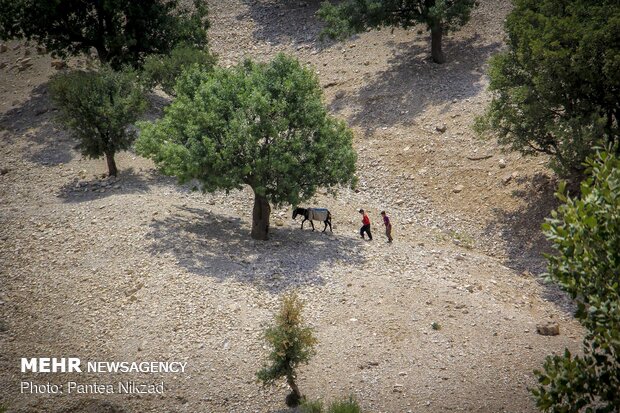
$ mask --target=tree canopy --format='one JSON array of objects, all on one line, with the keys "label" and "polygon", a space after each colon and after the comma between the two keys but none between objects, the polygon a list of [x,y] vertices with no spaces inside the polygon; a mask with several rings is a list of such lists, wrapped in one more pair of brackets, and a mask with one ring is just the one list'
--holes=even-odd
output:
[{"label": "tree canopy", "polygon": [[497,134],[500,143],[524,154],[542,153],[552,155],[552,166],[563,176],[583,171],[583,162],[596,145],[612,145],[620,141],[620,3],[616,0],[516,0],[514,9],[507,18],[506,26],[508,49],[492,58],[489,71],[492,100],[486,116],[480,119],[478,126],[482,131],[491,130]]},{"label": "tree canopy", "polygon": [[558,253],[549,257],[549,275],[576,300],[578,307],[576,316],[588,331],[584,340],[583,356],[573,356],[567,349],[563,356],[548,357],[544,365],[544,371],[536,371],[540,385],[534,392],[539,407],[546,412],[574,412],[589,411],[599,413],[620,411],[620,301],[620,160],[611,154],[603,152],[588,160],[587,178],[581,185],[581,195],[578,199],[567,196],[564,187],[560,188],[558,196],[564,203],[544,226],[545,233]]},{"label": "tree canopy", "polygon": [[181,7],[179,0],[134,1],[114,0],[85,1],[81,0],[0,0],[0,39],[25,38],[46,46],[48,50],[57,55],[62,56],[89,53],[93,48],[97,51],[99,59],[117,69],[126,64],[139,66],[146,55],[167,53],[175,46],[181,43],[200,48],[205,48],[207,43],[206,1],[194,0],[193,6]]},{"label": "tree canopy", "polygon": [[182,75],[176,86],[176,99],[166,110],[164,117],[154,123],[142,123],[137,148],[141,153],[153,159],[165,174],[177,176],[182,183],[196,178],[204,191],[224,190],[228,191],[249,185],[255,193],[252,236],[258,239],[268,239],[270,202],[276,205],[288,204],[296,205],[314,195],[319,186],[332,190],[339,185],[351,185],[354,181],[356,155],[352,147],[352,133],[344,122],[329,115],[322,99],[322,90],[314,73],[294,59],[281,54],[269,63],[256,63],[248,60],[232,68],[203,69],[196,65]]},{"label": "tree canopy", "polygon": [[442,38],[444,34],[457,29],[463,25],[469,20],[471,11],[476,4],[476,0],[347,0],[340,4],[334,5],[326,1],[318,12],[319,17],[327,23],[324,34],[330,37],[341,39],[352,34],[361,32],[369,28],[375,29],[383,27],[400,27],[407,28],[422,23],[431,31],[431,49],[433,61],[437,63],[445,63],[445,57],[442,50]]},{"label": "tree canopy", "polygon": [[96,72],[75,71],[57,74],[52,80],[50,85],[51,97],[60,109],[59,118],[79,140],[79,146],[83,155],[93,158],[106,157],[109,174],[113,176],[117,175],[117,169],[114,157],[117,151],[129,149],[136,136],[136,131],[129,128],[146,109],[147,103],[142,89],[137,82],[137,74],[132,70],[115,71],[105,65]]}]

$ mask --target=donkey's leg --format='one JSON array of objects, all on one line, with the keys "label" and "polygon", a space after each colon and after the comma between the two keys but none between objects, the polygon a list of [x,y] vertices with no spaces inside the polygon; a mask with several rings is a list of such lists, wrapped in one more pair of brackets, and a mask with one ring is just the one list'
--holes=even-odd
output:
[{"label": "donkey's leg", "polygon": [[315,229],[314,225],[312,220],[310,220],[312,227],[313,232]]},{"label": "donkey's leg", "polygon": [[326,219],[324,222],[324,230],[321,232],[325,232],[328,224],[328,222]]},{"label": "donkey's leg", "polygon": [[333,232],[332,227],[331,219],[330,217],[327,221],[328,224],[330,228],[330,232]]}]

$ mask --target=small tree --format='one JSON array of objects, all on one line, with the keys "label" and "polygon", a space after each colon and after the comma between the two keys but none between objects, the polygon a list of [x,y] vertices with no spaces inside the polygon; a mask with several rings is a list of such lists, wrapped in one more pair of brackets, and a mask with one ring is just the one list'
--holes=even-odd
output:
[{"label": "small tree", "polygon": [[175,95],[174,87],[178,78],[182,72],[194,64],[198,64],[205,70],[211,70],[215,64],[216,58],[205,49],[199,49],[186,45],[179,45],[172,50],[170,54],[160,55],[151,55],[146,58],[143,67],[143,75],[146,85],[151,88],[159,84],[165,92],[170,95]]},{"label": "small tree", "polygon": [[138,67],[147,54],[166,54],[175,46],[182,43],[202,48],[207,46],[207,31],[208,27],[206,1],[195,0],[192,7],[179,7],[179,0],[134,1],[112,0],[85,1],[80,0],[0,0],[0,39],[25,38],[43,45],[54,54],[61,56],[90,53],[91,47],[95,49],[101,62],[109,64],[116,70],[127,64]]},{"label": "small tree", "polygon": [[104,66],[97,72],[78,71],[56,75],[51,81],[50,88],[52,98],[60,110],[59,120],[70,128],[74,136],[79,139],[79,147],[83,155],[92,158],[106,157],[109,175],[114,176],[118,173],[114,157],[117,152],[128,149],[136,137],[135,131],[128,128],[144,111],[147,105],[143,91],[137,82],[137,74],[129,69],[119,72],[113,71],[110,67]]},{"label": "small tree", "polygon": [[306,364],[314,353],[314,347],[316,343],[316,339],[311,328],[304,325],[302,316],[303,304],[294,292],[283,297],[280,309],[275,318],[275,325],[266,329],[264,337],[272,348],[268,358],[271,364],[263,367],[257,374],[258,379],[266,385],[274,384],[278,379],[285,378],[292,392],[286,399],[289,406],[297,406],[302,399],[302,395],[296,383],[296,369],[301,363]]},{"label": "small tree", "polygon": [[280,54],[269,64],[261,64],[248,61],[230,69],[217,68],[213,71],[194,66],[180,78],[176,87],[177,98],[166,110],[164,118],[155,123],[143,123],[137,145],[139,152],[153,159],[165,174],[177,176],[182,183],[196,178],[202,185],[203,191],[230,190],[249,185],[254,191],[252,238],[264,240],[268,238],[270,202],[279,205],[286,203],[294,205],[313,196],[320,185],[332,189],[339,184],[353,184],[356,155],[352,147],[352,133],[343,122],[328,115],[322,100],[322,92],[317,79],[311,70],[301,66],[298,61]]},{"label": "small tree", "polygon": [[491,59],[489,72],[490,82],[489,89],[494,95],[487,114],[478,120],[477,128],[480,132],[491,131],[496,133],[500,144],[527,155],[542,153],[551,156],[551,166],[559,173],[565,176],[582,174],[585,158],[592,154],[596,145],[613,145],[620,142],[620,8],[616,0],[516,0],[515,5],[506,22],[508,48]]},{"label": "small tree", "polygon": [[541,385],[533,391],[540,409],[545,412],[595,412],[599,413],[620,411],[620,160],[608,153],[601,153],[587,163],[589,177],[581,184],[581,198],[574,199],[567,196],[562,185],[557,195],[564,203],[544,226],[544,231],[560,254],[548,257],[550,278],[558,282],[576,301],[578,306],[576,316],[588,331],[584,340],[583,357],[572,356],[567,349],[563,356],[547,357],[543,371],[535,371]]},{"label": "small tree", "polygon": [[476,0],[345,0],[342,4],[334,5],[326,1],[318,12],[319,17],[327,23],[323,33],[329,37],[342,39],[354,33],[362,32],[368,28],[395,27],[407,28],[421,23],[426,25],[427,30],[431,30],[431,53],[433,61],[437,63],[445,63],[445,58],[442,48],[442,39],[444,34],[457,29],[463,25],[469,20],[471,11],[476,4]]}]

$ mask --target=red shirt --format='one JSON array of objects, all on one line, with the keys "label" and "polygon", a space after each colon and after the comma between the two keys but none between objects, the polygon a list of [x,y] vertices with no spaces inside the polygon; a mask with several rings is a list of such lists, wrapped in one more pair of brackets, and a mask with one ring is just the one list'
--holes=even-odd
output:
[{"label": "red shirt", "polygon": [[367,214],[365,212],[363,215],[362,221],[363,225],[370,225],[370,220]]}]

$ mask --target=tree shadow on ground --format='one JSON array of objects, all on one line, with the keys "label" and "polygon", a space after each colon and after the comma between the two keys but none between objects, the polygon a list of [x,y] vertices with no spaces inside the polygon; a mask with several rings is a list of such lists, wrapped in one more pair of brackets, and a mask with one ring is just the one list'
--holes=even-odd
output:
[{"label": "tree shadow on ground", "polygon": [[277,293],[292,288],[308,285],[323,285],[333,276],[330,271],[331,267],[341,262],[353,266],[361,266],[365,260],[362,251],[363,245],[355,239],[328,233],[273,226],[270,230],[270,241],[257,241],[250,238],[250,223],[244,222],[240,218],[223,216],[199,209],[187,207],[179,207],[171,215],[152,223],[149,235],[153,242],[149,251],[154,255],[165,255],[170,254],[176,259],[177,264],[193,274],[207,276],[223,281],[228,280],[250,284],[273,293]]},{"label": "tree shadow on ground", "polygon": [[251,19],[257,23],[257,27],[253,34],[254,40],[276,44],[286,44],[293,43],[315,47],[325,46],[325,44],[316,42],[323,26],[316,16],[322,0],[291,1],[257,0],[244,0],[248,6],[248,12],[240,14],[236,19],[243,20]]},{"label": "tree shadow on ground", "polygon": [[552,252],[551,246],[542,232],[541,227],[545,219],[550,216],[551,211],[559,205],[554,193],[558,183],[541,172],[531,177],[517,178],[517,183],[527,185],[527,188],[513,191],[512,195],[517,203],[524,205],[516,209],[507,210],[499,209],[494,210],[494,219],[486,226],[485,233],[489,236],[500,236],[503,241],[507,257],[506,265],[518,272],[528,271],[532,273],[544,272],[546,268],[546,261],[543,254]]},{"label": "tree shadow on ground", "polygon": [[66,163],[73,159],[76,153],[74,149],[76,142],[67,132],[55,128],[53,119],[56,111],[49,97],[48,82],[34,87],[28,100],[19,106],[4,113],[0,118],[0,129],[5,130],[4,139],[7,143],[14,143],[20,141],[26,160],[42,165],[56,165]]},{"label": "tree shadow on ground", "polygon": [[102,199],[110,196],[134,193],[144,193],[149,191],[149,185],[163,181],[169,184],[175,181],[173,178],[165,177],[158,174],[154,171],[137,173],[131,168],[119,170],[119,175],[116,177],[95,178],[90,180],[80,180],[76,178],[62,186],[59,190],[58,197],[67,203],[76,203]]},{"label": "tree shadow on ground", "polygon": [[363,127],[368,131],[385,126],[414,124],[414,118],[428,107],[444,105],[442,113],[448,112],[451,104],[478,95],[484,88],[485,65],[488,58],[500,48],[501,42],[486,44],[477,36],[461,40],[446,40],[443,45],[448,61],[441,65],[430,62],[430,42],[416,40],[412,43],[398,45],[396,52],[389,62],[390,66],[387,70],[373,75],[362,83],[366,84],[356,92],[342,95],[333,101],[329,108],[337,112],[351,106],[353,114],[348,121],[352,124]]},{"label": "tree shadow on ground", "polygon": [[[485,233],[490,237],[500,235],[507,257],[504,265],[520,273],[543,274],[547,269],[547,261],[543,255],[553,253],[551,245],[542,232],[541,226],[546,218],[550,216],[552,210],[558,207],[559,203],[554,194],[557,188],[557,181],[542,173],[538,173],[532,177],[525,177],[517,179],[518,184],[527,184],[527,188],[513,191],[513,197],[517,200],[521,200],[523,205],[515,210],[506,210],[496,209],[494,218],[485,229]],[[574,311],[574,306],[570,298],[554,283],[544,283],[543,278],[538,278],[545,286],[543,298],[553,302],[565,311],[570,312]]]}]

